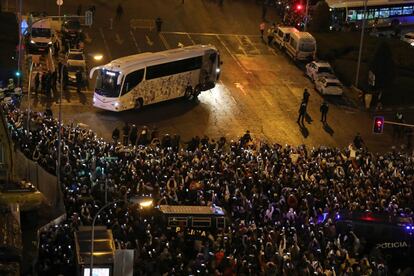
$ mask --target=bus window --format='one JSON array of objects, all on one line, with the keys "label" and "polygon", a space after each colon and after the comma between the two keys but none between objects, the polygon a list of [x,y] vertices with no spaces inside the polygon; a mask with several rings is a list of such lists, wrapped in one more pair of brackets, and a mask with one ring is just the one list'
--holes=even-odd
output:
[{"label": "bus window", "polygon": [[207,228],[211,227],[211,218],[207,217],[193,217],[192,220],[192,227],[195,228],[202,228],[206,227]]},{"label": "bus window", "polygon": [[147,69],[146,80],[149,80],[162,77],[176,74],[194,70],[201,68],[202,64],[202,56],[198,57],[195,57],[181,60],[162,64],[150,66]]},{"label": "bus window", "polygon": [[140,70],[135,71],[128,74],[125,78],[125,79],[122,91],[122,95],[126,94],[128,92],[138,85],[142,80],[144,75],[144,69],[140,69]]},{"label": "bus window", "polygon": [[103,70],[99,70],[98,73],[96,81],[96,93],[102,96],[110,97],[114,98],[115,97],[119,97],[119,86],[117,83],[117,81],[119,74],[118,72],[115,72]]},{"label": "bus window", "polygon": [[186,227],[187,225],[187,218],[185,217],[169,217],[168,220],[168,227]]}]

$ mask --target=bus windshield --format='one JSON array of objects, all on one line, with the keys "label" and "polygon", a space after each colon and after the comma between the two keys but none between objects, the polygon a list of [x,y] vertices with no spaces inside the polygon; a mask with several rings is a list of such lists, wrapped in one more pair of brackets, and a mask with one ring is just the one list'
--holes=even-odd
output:
[{"label": "bus windshield", "polygon": [[300,51],[309,52],[313,52],[315,49],[315,44],[313,43],[302,43],[301,45],[300,43],[299,49]]},{"label": "bus windshield", "polygon": [[95,90],[96,93],[102,96],[111,97],[119,97],[119,90],[120,86],[117,83],[117,79],[119,75],[119,73],[105,70],[99,70],[98,73],[96,81]]}]

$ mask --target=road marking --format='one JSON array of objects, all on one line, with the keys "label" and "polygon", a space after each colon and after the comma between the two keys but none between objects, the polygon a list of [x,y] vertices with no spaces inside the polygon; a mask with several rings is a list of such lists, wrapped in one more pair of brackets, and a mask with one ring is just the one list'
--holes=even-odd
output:
[{"label": "road marking", "polygon": [[235,82],[237,83],[234,83],[236,87],[237,88],[241,91],[242,91],[244,95],[248,95],[247,94],[244,88],[244,87],[241,83]]},{"label": "road marking", "polygon": [[196,45],[195,41],[192,39],[189,33],[186,33],[186,34],[194,46],[195,45]]},{"label": "road marking", "polygon": [[242,41],[241,41],[239,36],[236,36],[236,38],[240,44],[238,48],[240,50],[245,54],[243,55],[246,55],[247,57],[247,53],[244,48],[243,45]]},{"label": "road marking", "polygon": [[112,58],[109,47],[105,38],[104,33],[102,28],[99,28],[100,33],[103,39],[104,45],[108,54],[109,59],[112,60]]},{"label": "road marking", "polygon": [[150,46],[152,46],[154,44],[150,39],[148,35],[145,35],[147,44]]},{"label": "road marking", "polygon": [[217,33],[207,33],[191,32],[187,32],[171,31],[169,32],[167,31],[162,32],[165,34],[170,34],[191,35],[199,35],[214,36],[218,36],[216,35],[223,36],[241,36],[256,37],[260,37],[260,35],[239,34],[235,34]]},{"label": "road marking", "polygon": [[92,38],[90,37],[89,33],[85,32],[85,42],[87,43],[91,43],[92,42]]},{"label": "road marking", "polygon": [[151,31],[154,27],[154,20],[144,19],[131,19],[130,22],[130,28],[136,30],[137,28],[141,28],[148,29]]},{"label": "road marking", "polygon": [[117,35],[116,33],[115,38],[115,42],[119,44],[120,45],[124,44],[123,43],[123,41],[118,33]]},{"label": "road marking", "polygon": [[142,52],[141,51],[136,40],[134,35],[131,29],[130,32],[130,33],[134,44],[136,48],[138,53]]},{"label": "road marking", "polygon": [[243,72],[247,74],[251,74],[251,72],[247,70],[246,69],[239,61],[236,56],[233,55],[233,54],[224,42],[220,39],[219,35],[216,35],[217,38],[227,51],[230,55],[235,61],[242,70]]},{"label": "road marking", "polygon": [[260,54],[260,51],[247,35],[242,36],[245,37],[243,38],[247,40],[246,41],[252,45],[255,50],[256,53]]},{"label": "road marking", "polygon": [[163,33],[159,33],[159,36],[164,45],[166,49],[170,49],[170,47],[165,38],[162,34]]}]

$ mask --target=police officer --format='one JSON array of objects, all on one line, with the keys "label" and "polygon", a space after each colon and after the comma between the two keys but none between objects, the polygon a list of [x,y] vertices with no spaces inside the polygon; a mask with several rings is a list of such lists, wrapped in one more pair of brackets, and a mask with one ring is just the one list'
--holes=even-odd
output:
[{"label": "police officer", "polygon": [[35,80],[34,78],[35,84],[35,93],[37,94],[39,89],[40,83],[40,75],[38,71],[35,76]]},{"label": "police officer", "polygon": [[302,101],[302,102],[299,109],[299,115],[297,121],[298,125],[301,121],[302,126],[304,124],[304,120],[306,113],[307,103],[304,101]]},{"label": "police officer", "polygon": [[155,21],[156,27],[158,33],[161,32],[162,24],[163,22],[161,18],[159,17],[157,17]]},{"label": "police officer", "polygon": [[321,122],[326,123],[326,119],[329,108],[329,107],[326,101],[323,101],[320,107],[321,117]]},{"label": "police officer", "polygon": [[[402,135],[403,137],[404,128],[402,126],[398,125],[394,125],[393,128],[393,138],[401,138]],[[397,123],[403,123],[404,121],[403,114],[400,112],[398,112],[395,114],[395,118],[394,118]]]},{"label": "police officer", "polygon": [[303,93],[303,97],[302,101],[305,102],[306,106],[307,105],[310,95],[310,94],[306,88],[305,88]]},{"label": "police officer", "polygon": [[76,77],[77,91],[79,94],[81,91],[83,79],[82,81],[82,74],[80,70],[79,69],[76,73]]}]

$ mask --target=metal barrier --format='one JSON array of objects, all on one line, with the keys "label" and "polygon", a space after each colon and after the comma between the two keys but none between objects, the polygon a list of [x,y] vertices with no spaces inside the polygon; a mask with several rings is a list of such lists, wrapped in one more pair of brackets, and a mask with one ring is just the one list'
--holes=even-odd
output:
[{"label": "metal barrier", "polygon": [[53,175],[46,171],[35,162],[27,158],[23,153],[18,150],[14,151],[15,169],[15,174],[18,181],[25,179],[29,181],[43,194],[46,199],[48,204],[53,208],[59,210],[66,211],[63,203],[63,195],[59,186],[58,185],[56,176]]}]

